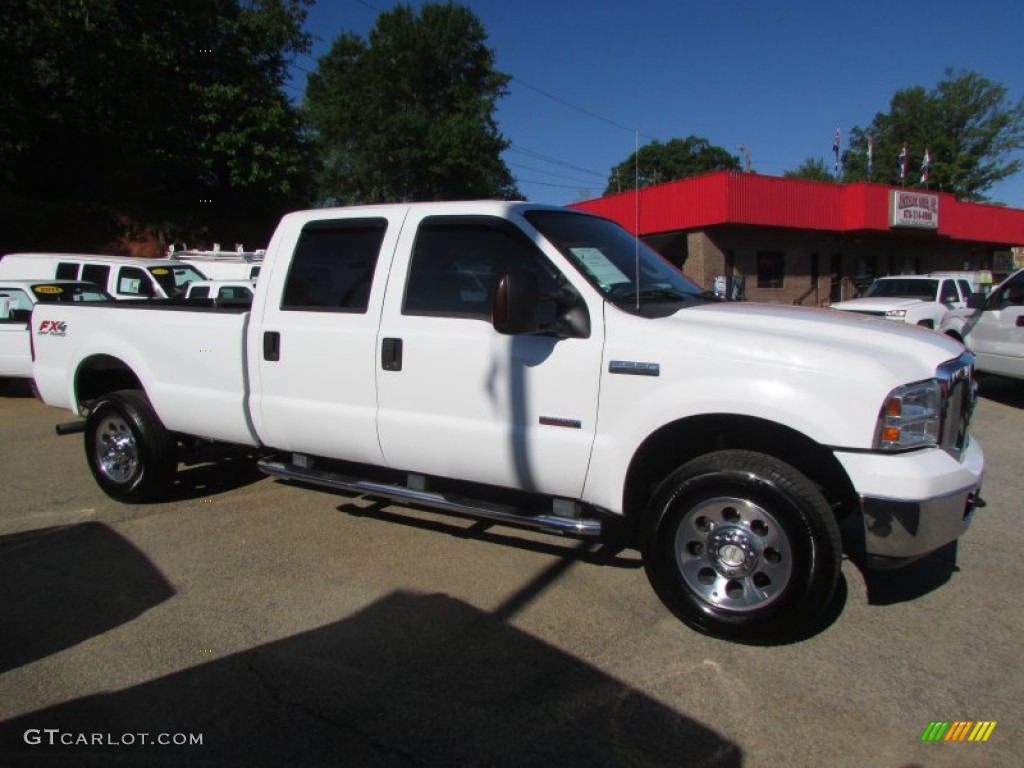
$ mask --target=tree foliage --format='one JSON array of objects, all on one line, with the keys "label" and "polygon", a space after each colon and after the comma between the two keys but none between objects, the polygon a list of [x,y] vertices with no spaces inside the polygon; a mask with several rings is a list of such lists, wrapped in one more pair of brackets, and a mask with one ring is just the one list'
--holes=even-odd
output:
[{"label": "tree foliage", "polygon": [[611,170],[605,194],[614,194],[619,192],[720,170],[738,170],[740,166],[738,159],[722,147],[713,145],[706,139],[692,135],[684,139],[675,138],[663,143],[657,140],[645,145]]},{"label": "tree foliage", "polygon": [[[965,200],[982,201],[993,184],[1020,171],[1023,163],[1017,155],[1024,146],[1024,99],[1013,104],[1007,97],[1007,89],[975,73],[947,69],[943,80],[930,92],[919,86],[898,91],[891,99],[889,112],[877,114],[866,128],[855,127],[851,132],[850,147],[843,153],[844,181],[870,180],[895,185],[921,185],[923,159],[926,148],[931,161],[927,185],[931,188],[950,192]],[[900,179],[898,158],[905,142],[908,148],[907,175]],[[874,141],[872,174],[867,173],[868,136]]]},{"label": "tree foliage", "polygon": [[302,180],[310,156],[303,144],[297,112],[282,91],[291,57],[309,47],[302,25],[308,0],[177,0],[173,3],[155,3],[150,0],[4,0],[0,12],[0,97],[5,117],[0,123],[0,156],[5,244],[83,248],[99,245],[113,221],[120,222],[122,237],[134,229],[157,228],[165,238],[194,237],[206,230],[225,238],[258,232],[265,238],[281,210],[308,199]]},{"label": "tree foliage", "polygon": [[303,108],[315,137],[322,166],[318,181],[319,198],[325,202],[346,203],[518,196],[512,177],[500,154],[509,144],[500,134],[494,116],[497,100],[506,93],[509,76],[494,70],[494,52],[486,46],[486,35],[480,20],[462,5],[429,3],[422,6],[418,15],[405,4],[379,16],[366,41],[351,32],[339,36],[308,80]]},{"label": "tree foliage", "polygon": [[833,170],[825,159],[821,158],[807,158],[796,170],[784,172],[784,177],[788,178],[818,181],[836,182],[837,180]]}]

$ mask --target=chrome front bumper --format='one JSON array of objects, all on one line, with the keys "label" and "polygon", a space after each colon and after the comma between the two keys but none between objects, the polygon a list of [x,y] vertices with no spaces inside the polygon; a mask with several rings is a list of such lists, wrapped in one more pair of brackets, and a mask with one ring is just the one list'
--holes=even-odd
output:
[{"label": "chrome front bumper", "polygon": [[861,497],[865,537],[865,550],[869,565],[876,567],[889,567],[918,558],[936,550],[957,539],[967,530],[976,508],[986,506],[980,495],[980,486],[924,501],[916,502],[881,498]]}]

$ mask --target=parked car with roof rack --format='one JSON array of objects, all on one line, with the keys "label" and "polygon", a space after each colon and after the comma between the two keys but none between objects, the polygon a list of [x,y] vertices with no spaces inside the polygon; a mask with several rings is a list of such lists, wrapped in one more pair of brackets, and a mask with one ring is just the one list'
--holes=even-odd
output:
[{"label": "parked car with roof rack", "polygon": [[62,253],[16,253],[5,255],[0,261],[0,278],[18,278],[52,280],[76,280],[95,283],[117,300],[137,300],[151,298],[182,298],[190,281],[207,279],[205,274],[191,264],[169,259],[152,259],[116,256]]}]

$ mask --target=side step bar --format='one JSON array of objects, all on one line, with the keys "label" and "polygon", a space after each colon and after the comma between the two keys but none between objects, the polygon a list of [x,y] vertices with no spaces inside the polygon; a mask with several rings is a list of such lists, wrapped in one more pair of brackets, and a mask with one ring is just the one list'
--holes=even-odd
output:
[{"label": "side step bar", "polygon": [[514,507],[448,494],[436,493],[388,483],[380,483],[293,464],[263,460],[258,462],[258,467],[262,472],[282,479],[315,485],[335,490],[385,497],[399,502],[414,503],[445,511],[507,524],[522,526],[549,533],[595,537],[601,535],[602,525],[599,519],[553,515],[536,515],[524,513]]}]

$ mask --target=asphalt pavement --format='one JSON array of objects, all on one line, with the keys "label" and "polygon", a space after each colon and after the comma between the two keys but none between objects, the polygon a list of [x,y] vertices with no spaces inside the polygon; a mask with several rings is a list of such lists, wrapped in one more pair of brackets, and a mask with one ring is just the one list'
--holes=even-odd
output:
[{"label": "asphalt pavement", "polygon": [[[1024,486],[1024,384],[985,378],[972,433],[986,451],[985,507],[959,543],[901,571],[867,577],[848,559],[831,621],[810,639],[776,648],[733,644],[699,635],[677,622],[652,593],[635,552],[291,486],[259,474],[249,456],[216,454],[182,471],[172,501],[136,506],[118,504],[100,493],[83,461],[81,436],[56,437],[53,426],[71,415],[42,405],[19,386],[0,394],[0,766],[32,766],[723,766],[1007,766],[1024,764],[1024,681],[1020,672],[1024,533],[1020,519]],[[933,722],[996,722],[986,741],[921,741]]]}]

